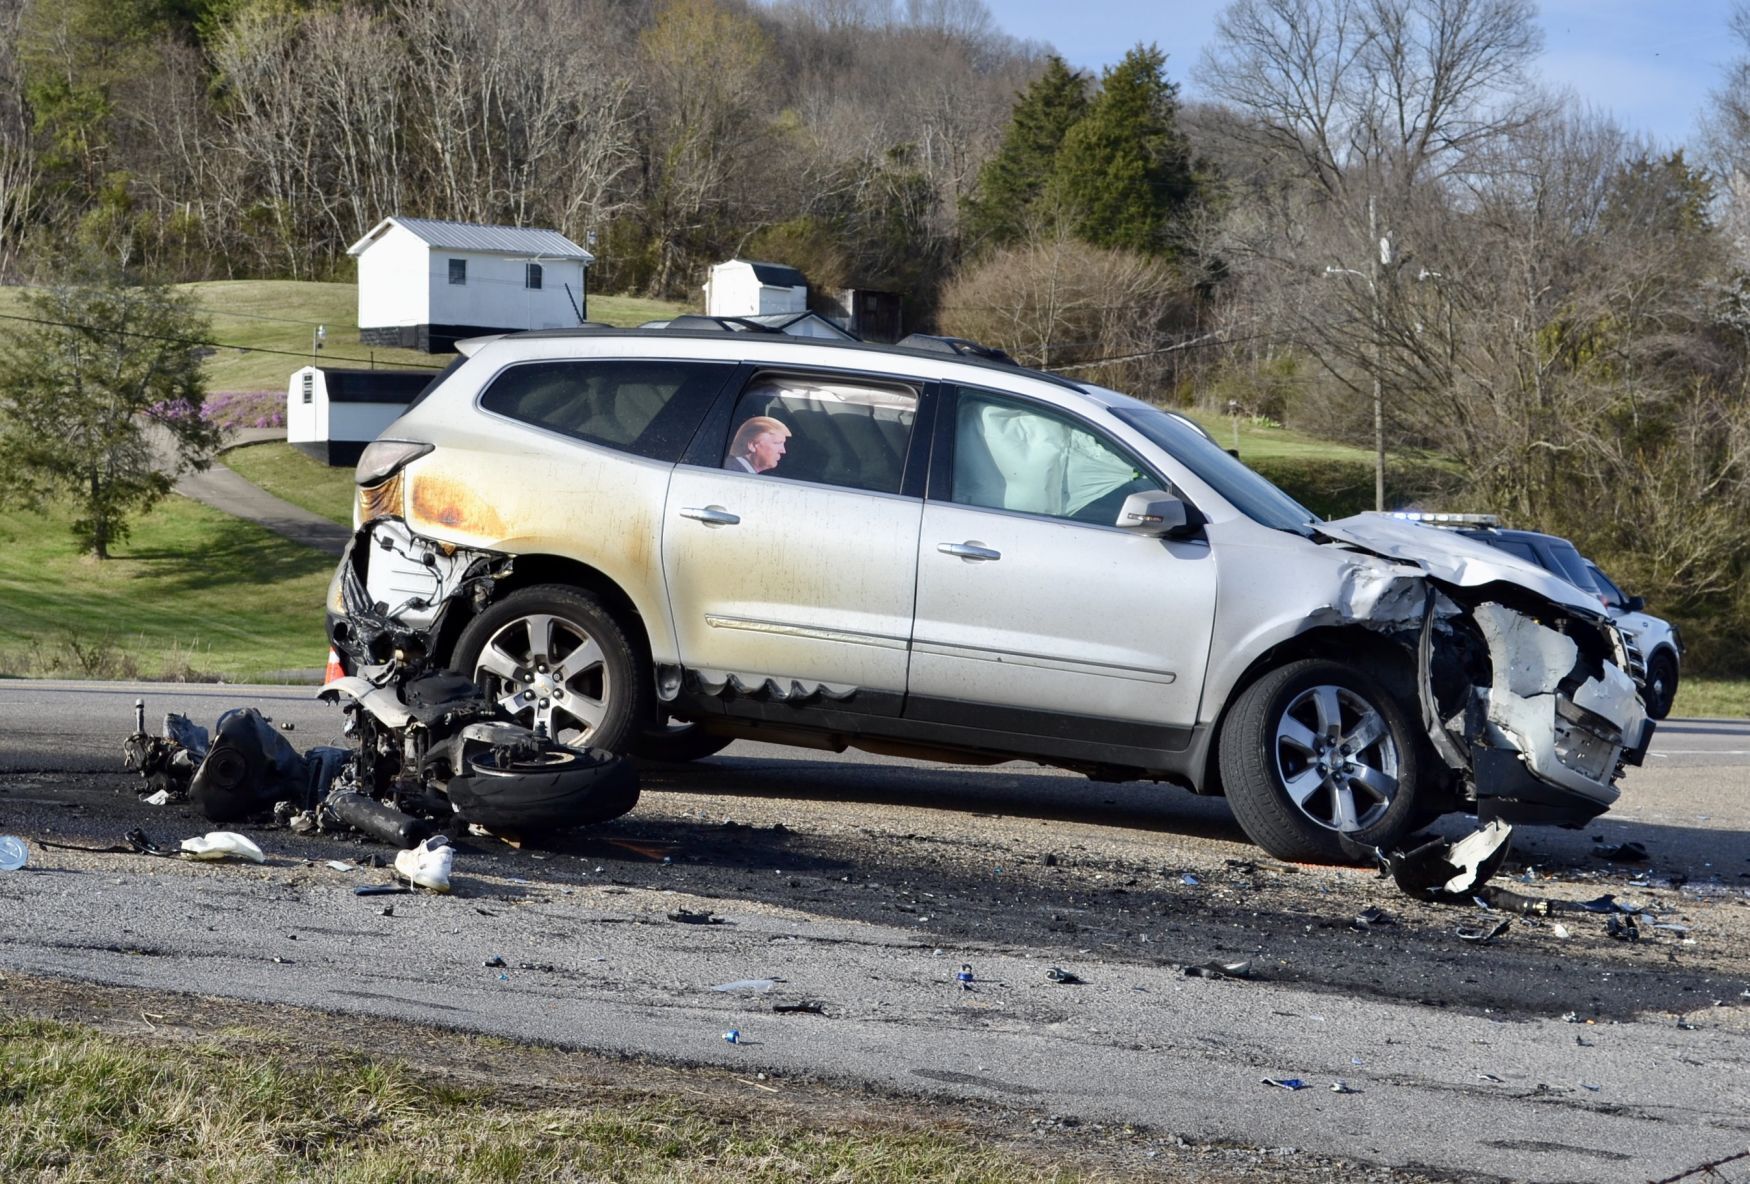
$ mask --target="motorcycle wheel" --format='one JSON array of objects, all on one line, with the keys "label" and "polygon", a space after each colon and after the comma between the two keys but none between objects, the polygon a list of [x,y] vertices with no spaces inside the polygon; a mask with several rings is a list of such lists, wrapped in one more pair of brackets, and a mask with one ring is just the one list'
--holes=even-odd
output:
[{"label": "motorcycle wheel", "polygon": [[445,792],[461,819],[495,832],[527,836],[605,821],[623,815],[636,805],[640,792],[636,771],[631,763],[603,750],[552,748],[537,755],[500,760],[491,749],[468,757],[468,773],[450,779]]}]

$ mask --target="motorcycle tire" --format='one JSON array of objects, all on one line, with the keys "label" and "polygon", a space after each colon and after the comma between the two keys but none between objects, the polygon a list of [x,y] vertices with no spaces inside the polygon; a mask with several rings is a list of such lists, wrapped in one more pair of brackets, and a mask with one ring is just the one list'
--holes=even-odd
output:
[{"label": "motorcycle tire", "polygon": [[462,820],[494,832],[534,837],[540,833],[606,821],[625,814],[635,806],[640,795],[637,772],[632,763],[604,750],[553,748],[534,759],[522,758],[500,762],[490,749],[468,758],[468,771],[449,780],[445,793]]}]

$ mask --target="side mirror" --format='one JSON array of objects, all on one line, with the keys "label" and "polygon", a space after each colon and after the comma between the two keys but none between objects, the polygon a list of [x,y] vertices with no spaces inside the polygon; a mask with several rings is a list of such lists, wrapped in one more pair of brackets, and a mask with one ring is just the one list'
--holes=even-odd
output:
[{"label": "side mirror", "polygon": [[1626,598],[1625,607],[1628,612],[1639,613],[1644,611],[1646,603],[1644,597],[1637,595]]},{"label": "side mirror", "polygon": [[1152,536],[1163,536],[1182,531],[1190,524],[1190,516],[1186,502],[1161,490],[1144,490],[1128,495],[1119,511],[1114,526]]}]

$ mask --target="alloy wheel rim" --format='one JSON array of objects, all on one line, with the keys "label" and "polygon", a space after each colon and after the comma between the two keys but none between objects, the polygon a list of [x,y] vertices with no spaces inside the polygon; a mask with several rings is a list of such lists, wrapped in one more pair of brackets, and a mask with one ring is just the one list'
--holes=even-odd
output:
[{"label": "alloy wheel rim", "polygon": [[489,637],[475,663],[474,678],[505,713],[534,730],[544,730],[551,739],[566,745],[586,744],[605,718],[613,690],[604,652],[598,641],[578,623],[553,614],[530,614],[508,622]]},{"label": "alloy wheel rim", "polygon": [[1319,826],[1345,834],[1364,830],[1380,822],[1398,795],[1400,768],[1399,754],[1386,720],[1371,702],[1350,689],[1333,685],[1318,685],[1302,691],[1278,715],[1271,749],[1279,781],[1294,807]]}]

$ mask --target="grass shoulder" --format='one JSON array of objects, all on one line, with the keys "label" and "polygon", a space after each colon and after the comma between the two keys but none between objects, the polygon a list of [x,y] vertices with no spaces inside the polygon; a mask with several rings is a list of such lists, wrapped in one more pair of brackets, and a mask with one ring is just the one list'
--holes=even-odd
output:
[{"label": "grass shoulder", "polygon": [[276,681],[285,672],[320,668],[326,652],[322,606],[335,562],[327,555],[273,534],[253,524],[174,495],[134,523],[131,536],[102,563],[78,552],[68,526],[71,516],[65,509],[0,519],[0,542],[9,558],[0,575],[0,675],[18,677],[80,677],[122,679]]}]

